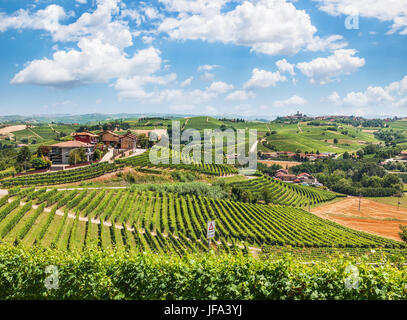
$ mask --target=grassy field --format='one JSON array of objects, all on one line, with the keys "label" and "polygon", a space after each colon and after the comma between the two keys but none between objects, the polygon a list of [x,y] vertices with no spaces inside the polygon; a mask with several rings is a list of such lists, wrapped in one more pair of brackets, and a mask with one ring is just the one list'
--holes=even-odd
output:
[{"label": "grassy field", "polygon": [[407,120],[398,120],[390,122],[389,123],[389,127],[395,129],[403,129],[403,130],[407,129]]},{"label": "grassy field", "polygon": [[376,197],[372,198],[368,198],[371,200],[386,204],[392,205],[394,206],[398,206],[398,201],[400,201],[400,207],[407,208],[407,197]]},{"label": "grassy field", "polygon": [[[342,153],[346,151],[351,152],[357,151],[366,143],[374,143],[379,142],[372,133],[364,132],[360,129],[344,125],[337,131],[326,130],[329,127],[323,126],[308,126],[303,123],[299,124],[281,124],[275,123],[270,125],[270,129],[278,132],[269,136],[266,139],[269,143],[277,147],[278,150],[295,152],[299,149],[302,152],[310,152],[319,150],[321,152],[327,152]],[[259,151],[268,151],[268,149],[259,145]],[[332,143],[335,138],[339,141],[337,144]],[[347,130],[348,134],[342,134],[342,132]]]}]

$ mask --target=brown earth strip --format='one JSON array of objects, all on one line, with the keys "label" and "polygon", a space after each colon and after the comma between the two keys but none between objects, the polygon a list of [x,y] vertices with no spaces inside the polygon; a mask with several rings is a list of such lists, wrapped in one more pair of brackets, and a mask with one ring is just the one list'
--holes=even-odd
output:
[{"label": "brown earth strip", "polygon": [[361,208],[359,212],[359,197],[348,197],[341,201],[327,204],[311,209],[311,212],[322,218],[327,219],[356,230],[362,231],[400,241],[399,232],[399,224],[407,225],[407,209],[403,208],[398,209],[397,207],[381,203],[364,198],[361,199]]}]

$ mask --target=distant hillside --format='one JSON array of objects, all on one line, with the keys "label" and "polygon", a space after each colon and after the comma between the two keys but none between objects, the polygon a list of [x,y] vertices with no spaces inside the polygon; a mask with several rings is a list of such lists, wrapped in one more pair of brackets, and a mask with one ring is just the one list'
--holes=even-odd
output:
[{"label": "distant hillside", "polygon": [[153,116],[167,117],[168,118],[180,117],[183,115],[149,114],[130,114],[126,113],[112,114],[104,114],[92,113],[94,114],[73,115],[67,114],[45,115],[40,115],[24,116],[18,115],[0,116],[0,122],[17,122],[48,123],[52,122],[59,123],[70,124],[74,123],[83,124],[95,122],[99,122],[120,119],[128,119],[144,117]]},{"label": "distant hillside", "polygon": [[[111,114],[94,113],[90,114],[72,115],[73,114],[35,115],[24,116],[22,115],[14,115],[0,116],[0,122],[2,123],[6,122],[10,123],[19,122],[44,123],[49,123],[53,122],[57,123],[70,124],[74,123],[83,124],[94,123],[119,119],[137,119],[143,117],[164,117],[169,119],[197,117],[197,115],[176,114],[156,113],[125,113]],[[265,122],[271,120],[262,119],[258,119],[255,117],[244,117],[237,115],[220,115],[217,117],[226,117],[231,119],[238,118],[243,118],[247,120],[255,120]],[[206,116],[201,116],[199,117],[206,120]],[[212,120],[214,118],[208,117]]]}]

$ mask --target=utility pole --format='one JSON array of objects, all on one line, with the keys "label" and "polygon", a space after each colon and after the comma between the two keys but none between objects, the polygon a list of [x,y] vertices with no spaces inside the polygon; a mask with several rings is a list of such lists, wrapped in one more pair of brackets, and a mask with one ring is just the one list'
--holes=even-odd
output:
[{"label": "utility pole", "polygon": [[360,211],[361,207],[361,202],[362,194],[360,194],[359,197],[359,207],[358,211]]},{"label": "utility pole", "polygon": [[399,197],[398,200],[398,210],[400,208],[401,200],[402,196],[403,198],[404,193],[402,192]]}]

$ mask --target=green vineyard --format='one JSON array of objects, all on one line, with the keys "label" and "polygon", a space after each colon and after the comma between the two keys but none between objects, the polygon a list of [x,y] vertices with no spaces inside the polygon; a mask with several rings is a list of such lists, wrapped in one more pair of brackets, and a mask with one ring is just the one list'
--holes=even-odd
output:
[{"label": "green vineyard", "polygon": [[271,190],[272,195],[271,203],[296,207],[302,207],[332,200],[336,198],[338,194],[320,189],[287,183],[264,176],[261,177],[244,181],[234,182],[230,184],[233,187],[238,187],[250,191],[255,194],[260,194],[265,189]]},{"label": "green vineyard", "polygon": [[[148,167],[190,170],[209,175],[220,176],[225,176],[238,173],[237,169],[231,166],[222,164],[182,164],[163,164],[153,165],[149,159],[149,153],[147,152],[140,155],[116,160],[115,163],[100,163],[74,169],[58,171],[56,172],[36,174],[13,177],[0,180],[1,186],[7,188],[20,185],[51,185],[71,183],[85,180],[95,178],[108,173],[116,171],[126,166],[131,166],[136,168],[141,172],[157,174],[162,173],[158,170],[150,169]],[[0,175],[0,179],[9,176],[7,175]]]},{"label": "green vineyard", "polygon": [[136,253],[141,252],[172,253],[180,254],[207,251],[206,226],[207,220],[215,220],[217,229],[213,244],[215,249],[228,252],[247,251],[251,247],[271,246],[276,245],[283,246],[329,248],[406,248],[403,243],[353,230],[315,216],[301,209],[276,205],[249,204],[227,200],[222,200],[196,196],[183,196],[171,193],[137,192],[130,189],[105,189],[58,191],[54,189],[37,189],[33,187],[26,189],[12,188],[8,196],[0,198],[0,235],[1,241],[12,244],[20,243],[28,247],[36,244],[45,247],[55,247],[62,250],[79,251],[89,248],[99,248],[104,250],[121,249]]},{"label": "green vineyard", "polygon": [[140,155],[116,160],[116,163],[128,166],[139,167],[148,167],[167,168],[181,170],[179,169],[186,170],[197,171],[197,172],[210,175],[222,176],[239,173],[237,169],[229,165],[221,164],[215,164],[193,163],[191,159],[187,159],[192,163],[186,164],[181,160],[179,164],[167,164],[163,163],[155,164],[151,163],[150,158],[150,152],[146,152]]},{"label": "green vineyard", "polygon": [[51,185],[62,184],[80,181],[89,179],[97,177],[107,173],[113,172],[119,169],[122,166],[108,163],[100,163],[84,167],[47,173],[27,175],[10,178],[2,180],[0,182],[3,187],[9,187],[21,185]]}]

